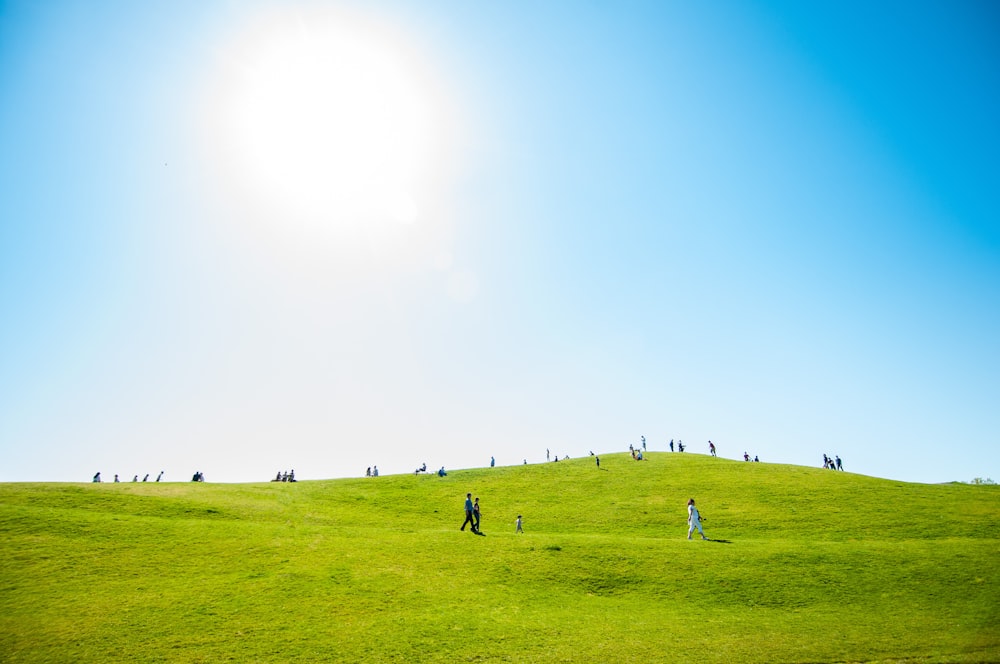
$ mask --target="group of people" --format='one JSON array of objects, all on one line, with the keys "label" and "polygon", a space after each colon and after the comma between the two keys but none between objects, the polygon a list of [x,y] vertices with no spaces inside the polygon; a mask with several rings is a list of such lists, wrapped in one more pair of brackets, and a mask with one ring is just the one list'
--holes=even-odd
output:
[{"label": "group of people", "polygon": [[270,481],[275,482],[296,482],[294,468],[290,472],[286,471],[278,471],[275,478]]},{"label": "group of people", "polygon": [[[101,472],[96,472],[92,479],[92,483],[100,483],[103,481],[101,477]],[[156,482],[160,482],[165,472],[161,470],[155,480]],[[120,479],[118,474],[114,474],[113,483],[119,483]],[[146,474],[141,481],[146,482],[149,480],[150,475]],[[138,475],[134,475],[132,482],[138,482],[139,480]]]},{"label": "group of people", "polygon": [[[468,524],[473,534],[483,535],[480,525],[481,517],[481,511],[478,497],[473,498],[472,493],[467,493],[464,505],[465,518],[459,530],[463,532]],[[702,524],[703,518],[695,505],[695,501],[692,497],[687,503],[688,519],[687,517],[688,530],[687,539],[691,540],[693,532],[697,530],[703,540],[710,540],[705,535]],[[523,534],[522,515],[518,514],[515,523],[515,534]]]},{"label": "group of people", "polygon": [[[751,460],[749,454],[745,450],[744,457],[744,461],[746,462],[750,462]],[[756,454],[752,461],[755,462],[759,462],[759,458]]]},{"label": "group of people", "polygon": [[366,470],[366,477],[379,477],[379,472],[377,466],[372,467],[368,467]]},{"label": "group of people", "polygon": [[843,471],[842,462],[839,456],[829,457],[825,454],[823,456],[823,468],[833,470]]}]

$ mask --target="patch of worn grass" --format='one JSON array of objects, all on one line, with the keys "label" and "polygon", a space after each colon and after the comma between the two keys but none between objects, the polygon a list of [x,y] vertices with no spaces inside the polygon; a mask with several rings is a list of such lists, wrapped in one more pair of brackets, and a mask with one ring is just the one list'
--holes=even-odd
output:
[{"label": "patch of worn grass", "polygon": [[[639,464],[626,455],[603,455],[600,471],[589,458],[539,465],[450,472],[449,476],[401,476],[288,484],[0,484],[0,653],[11,662],[132,660],[154,662],[276,661],[705,662],[831,662],[854,661],[984,662],[1000,660],[1000,547],[1000,491],[990,486],[906,484],[817,469],[735,462],[696,455],[661,453]],[[481,496],[485,538],[459,532],[465,491]],[[696,497],[714,542],[686,541],[685,502]],[[516,514],[524,515],[525,535],[513,534]]]}]

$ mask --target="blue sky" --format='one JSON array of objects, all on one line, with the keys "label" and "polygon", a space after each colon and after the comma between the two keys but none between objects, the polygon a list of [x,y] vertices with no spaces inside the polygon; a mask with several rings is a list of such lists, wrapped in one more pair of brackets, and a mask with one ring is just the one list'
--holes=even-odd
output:
[{"label": "blue sky", "polygon": [[561,456],[625,450],[643,434],[654,451],[679,438],[701,454],[713,440],[721,456],[817,466],[824,453],[841,455],[849,471],[907,481],[938,482],[1000,476],[1000,39],[1000,12],[989,2],[512,3],[14,2],[0,7],[0,480],[86,481],[96,472],[184,480],[200,469],[210,481],[256,481],[292,468],[304,479],[409,471],[421,463],[452,468],[543,461],[546,448]]}]

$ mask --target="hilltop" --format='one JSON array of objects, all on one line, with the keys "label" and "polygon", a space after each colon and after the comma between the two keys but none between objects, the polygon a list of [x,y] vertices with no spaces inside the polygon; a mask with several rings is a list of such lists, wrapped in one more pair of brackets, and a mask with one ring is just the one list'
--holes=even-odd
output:
[{"label": "hilltop", "polygon": [[[603,455],[600,470],[590,457],[543,464],[454,471],[446,477],[406,475],[344,480],[228,485],[191,483],[1,484],[0,648],[4,661],[239,661],[836,662],[851,661],[1000,662],[1000,492],[996,486],[910,484],[820,469],[740,462],[692,454],[650,453],[642,463],[624,454]],[[465,492],[481,497],[485,538],[459,532]],[[696,497],[712,542],[686,541],[685,502]],[[516,515],[523,514],[525,535],[513,534]]]}]

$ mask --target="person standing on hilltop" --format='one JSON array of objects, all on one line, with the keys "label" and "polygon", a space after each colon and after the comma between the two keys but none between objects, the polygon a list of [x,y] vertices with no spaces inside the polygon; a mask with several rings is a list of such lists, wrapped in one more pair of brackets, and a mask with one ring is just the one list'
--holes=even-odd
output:
[{"label": "person standing on hilltop", "polygon": [[696,528],[704,541],[708,539],[705,535],[701,523],[701,517],[699,512],[695,505],[695,501],[692,497],[688,502],[688,523],[689,527],[687,539],[691,541],[693,532]]},{"label": "person standing on hilltop", "polygon": [[709,441],[709,445],[710,453],[713,456],[717,456],[716,454],[716,450],[715,445],[711,442],[713,441]]}]

